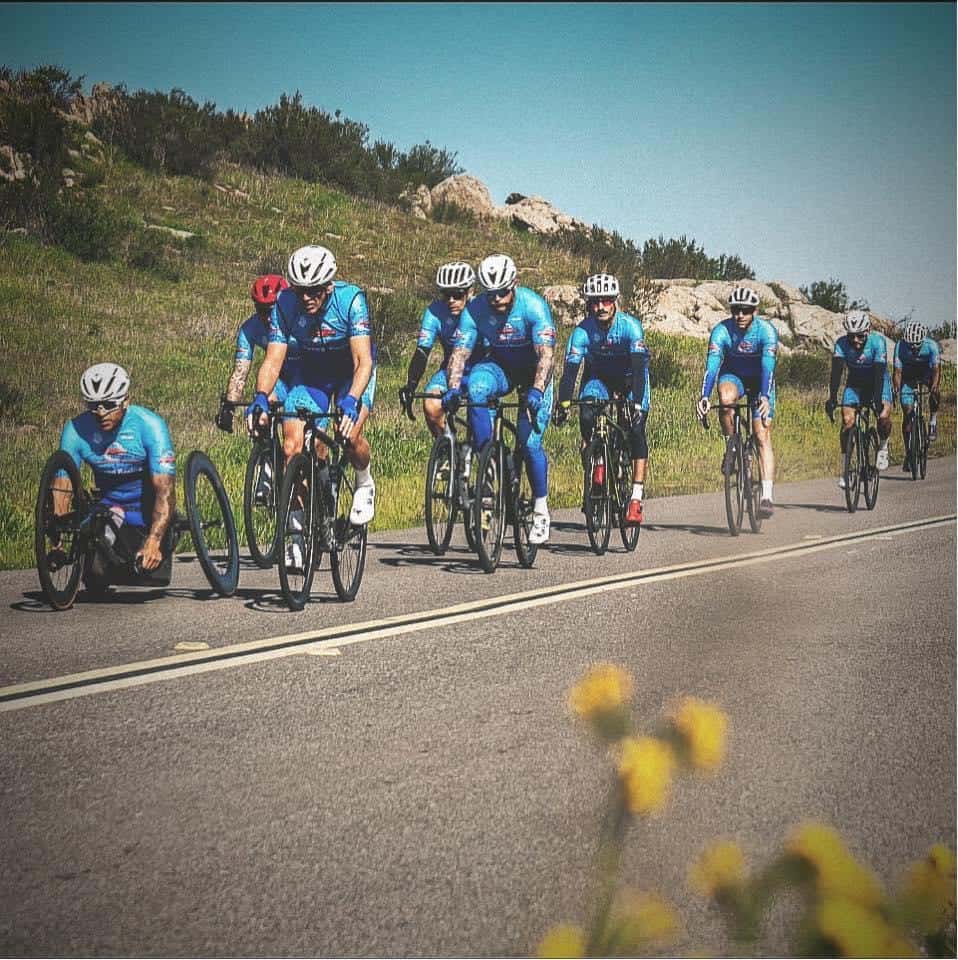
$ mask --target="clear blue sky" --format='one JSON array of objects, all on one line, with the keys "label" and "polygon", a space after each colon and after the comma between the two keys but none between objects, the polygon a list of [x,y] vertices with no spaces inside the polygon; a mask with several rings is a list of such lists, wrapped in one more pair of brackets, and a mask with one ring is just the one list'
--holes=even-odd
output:
[{"label": "clear blue sky", "polygon": [[92,82],[125,83],[129,90],[181,88],[195,99],[251,112],[299,89],[307,102],[367,124],[373,136],[406,148],[425,139],[456,152],[460,165],[486,183],[498,203],[513,191],[542,195],[569,214],[620,232],[640,243],[651,236],[693,236],[710,254],[737,253],[763,278],[802,284],[834,276],[879,312],[896,318],[910,310],[931,326],[956,318],[956,10],[955,4],[169,4],[4,4],[0,61],[15,69],[52,62]]}]

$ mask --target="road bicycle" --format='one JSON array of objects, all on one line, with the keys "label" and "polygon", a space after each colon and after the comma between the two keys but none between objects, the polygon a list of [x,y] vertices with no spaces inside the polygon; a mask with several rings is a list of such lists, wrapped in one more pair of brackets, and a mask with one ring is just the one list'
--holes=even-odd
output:
[{"label": "road bicycle", "polygon": [[[163,543],[164,563],[155,571],[143,571],[135,555],[143,540],[142,531],[120,522],[114,512],[102,503],[102,491],[83,488],[79,469],[70,455],[61,449],[50,455],[42,470],[35,508],[35,558],[41,588],[47,601],[58,611],[72,607],[82,579],[90,596],[102,595],[110,585],[165,586],[169,583],[173,554],[183,534],[189,532],[198,560],[212,590],[225,597],[234,594],[239,577],[239,549],[235,523],[229,500],[215,466],[204,453],[195,449],[187,458],[184,474],[185,515],[176,510]],[[143,483],[151,483],[148,473]]]},{"label": "road bicycle", "polygon": [[332,431],[328,433],[320,428],[317,421],[330,417],[299,408],[296,415],[306,423],[302,450],[294,455],[286,466],[277,509],[277,562],[281,593],[291,610],[301,610],[309,599],[314,575],[324,552],[329,552],[333,584],[338,599],[351,602],[357,595],[364,574],[367,546],[367,524],[354,525],[349,518],[355,485],[355,472],[346,458],[350,443],[339,436],[339,414],[332,414]]},{"label": "road bicycle", "polygon": [[[752,416],[753,398],[749,393],[732,404],[718,404],[710,408],[716,410],[733,410],[732,432],[726,437],[725,450],[722,463],[727,524],[731,535],[736,538],[741,532],[744,516],[747,512],[751,531],[757,534],[761,531],[762,519],[760,512],[761,490],[761,467],[757,440],[752,429]],[[704,428],[709,429],[708,415],[699,418]]]},{"label": "road bicycle", "polygon": [[879,439],[877,431],[870,421],[872,410],[871,405],[845,405],[855,407],[855,421],[853,427],[845,432],[845,449],[843,457],[843,478],[846,507],[850,513],[856,512],[862,493],[868,510],[873,509],[877,501],[880,474],[877,465]]},{"label": "road bicycle", "polygon": [[913,397],[913,405],[905,420],[908,443],[906,452],[913,481],[926,478],[929,440],[928,435],[928,427],[924,412],[924,408],[928,397],[928,389],[926,383],[920,383],[914,388]]},{"label": "road bicycle", "polygon": [[[476,551],[476,543],[472,523],[472,504],[478,458],[473,456],[470,434],[466,420],[447,413],[444,433],[434,439],[427,463],[424,504],[425,524],[430,547],[438,557],[444,554],[450,542],[457,517],[461,516],[468,547]],[[411,401],[417,399],[441,399],[437,394],[415,393],[409,396],[410,402],[405,411],[410,420],[415,420]],[[464,438],[460,443],[460,433]]]},{"label": "road bicycle", "polygon": [[627,525],[626,514],[632,490],[632,460],[629,433],[631,403],[619,397],[607,398],[581,398],[570,403],[579,406],[589,406],[593,409],[595,418],[592,436],[583,454],[583,505],[590,544],[597,555],[602,555],[608,547],[613,524],[617,525],[625,549],[630,552],[635,551],[641,529],[639,525]]}]

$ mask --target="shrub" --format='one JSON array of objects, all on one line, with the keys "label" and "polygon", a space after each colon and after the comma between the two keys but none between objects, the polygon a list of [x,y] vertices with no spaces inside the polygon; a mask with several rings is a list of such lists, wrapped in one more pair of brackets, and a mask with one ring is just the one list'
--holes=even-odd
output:
[{"label": "shrub", "polygon": [[841,281],[834,278],[827,280],[814,281],[810,286],[801,286],[800,290],[810,303],[821,307],[832,312],[841,313],[854,309],[868,310],[869,306],[866,300],[854,300],[849,302],[845,284]]},{"label": "shrub", "polygon": [[128,219],[106,208],[93,195],[65,194],[59,197],[49,198],[42,216],[44,225],[43,234],[46,240],[60,245],[83,260],[92,261],[105,261],[113,258],[121,252],[132,231],[132,224]]}]

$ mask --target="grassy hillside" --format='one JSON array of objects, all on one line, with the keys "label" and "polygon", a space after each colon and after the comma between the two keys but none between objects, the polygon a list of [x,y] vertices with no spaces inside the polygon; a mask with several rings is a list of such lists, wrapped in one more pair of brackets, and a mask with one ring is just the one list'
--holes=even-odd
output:
[{"label": "grassy hillside", "polygon": [[[385,205],[359,200],[315,184],[254,174],[239,167],[221,168],[212,184],[186,177],[160,177],[116,159],[94,191],[111,211],[146,223],[194,233],[191,239],[156,230],[163,242],[136,268],[114,263],[90,263],[16,233],[0,235],[0,413],[0,568],[32,566],[33,506],[41,464],[57,445],[63,422],[81,409],[77,382],[86,365],[109,358],[126,366],[133,378],[133,400],[159,411],[170,424],[181,467],[190,449],[205,449],[220,468],[240,514],[242,473],[249,443],[241,434],[223,435],[211,424],[232,365],[233,341],[238,325],[249,315],[248,285],[259,272],[282,272],[290,250],[309,241],[326,244],[335,251],[342,276],[369,290],[380,362],[376,408],[369,429],[379,493],[375,529],[404,527],[422,521],[422,475],[430,443],[423,420],[411,425],[400,413],[395,398],[410,356],[422,307],[431,299],[434,270],[441,261],[463,258],[476,263],[490,251],[508,251],[519,264],[521,282],[538,290],[552,283],[578,282],[590,265],[501,223],[477,225],[426,223]],[[701,378],[703,342],[652,334],[653,413],[650,422],[650,497],[717,488],[720,447],[717,430],[705,435],[692,417],[692,400]],[[787,481],[837,472],[837,433],[822,413],[828,360],[821,356],[784,359],[779,370],[779,411],[775,434],[779,480]],[[557,507],[578,503],[577,428],[548,431],[545,443],[551,459],[550,496]],[[938,453],[954,450],[954,368],[948,368]],[[901,456],[897,428],[892,452]]]}]

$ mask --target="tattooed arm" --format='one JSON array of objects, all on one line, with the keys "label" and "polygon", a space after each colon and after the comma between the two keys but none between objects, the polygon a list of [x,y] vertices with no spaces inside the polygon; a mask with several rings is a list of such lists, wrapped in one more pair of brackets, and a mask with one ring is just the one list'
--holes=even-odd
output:
[{"label": "tattooed arm", "polygon": [[152,479],[154,490],[154,503],[151,526],[146,539],[138,555],[142,557],[142,565],[145,570],[152,570],[158,567],[163,560],[161,545],[173,516],[175,505],[175,476],[168,474],[153,474]]},{"label": "tattooed arm", "polygon": [[447,371],[448,385],[449,389],[456,389],[461,385],[461,381],[465,365],[471,353],[471,348],[463,347],[455,347],[452,352],[448,362]]},{"label": "tattooed arm", "polygon": [[229,380],[226,392],[226,397],[227,401],[235,402],[240,401],[251,366],[251,362],[247,360],[237,360]]},{"label": "tattooed arm", "polygon": [[553,344],[535,344],[534,349],[537,356],[537,365],[532,386],[544,393],[550,381],[552,375],[555,349]]}]

